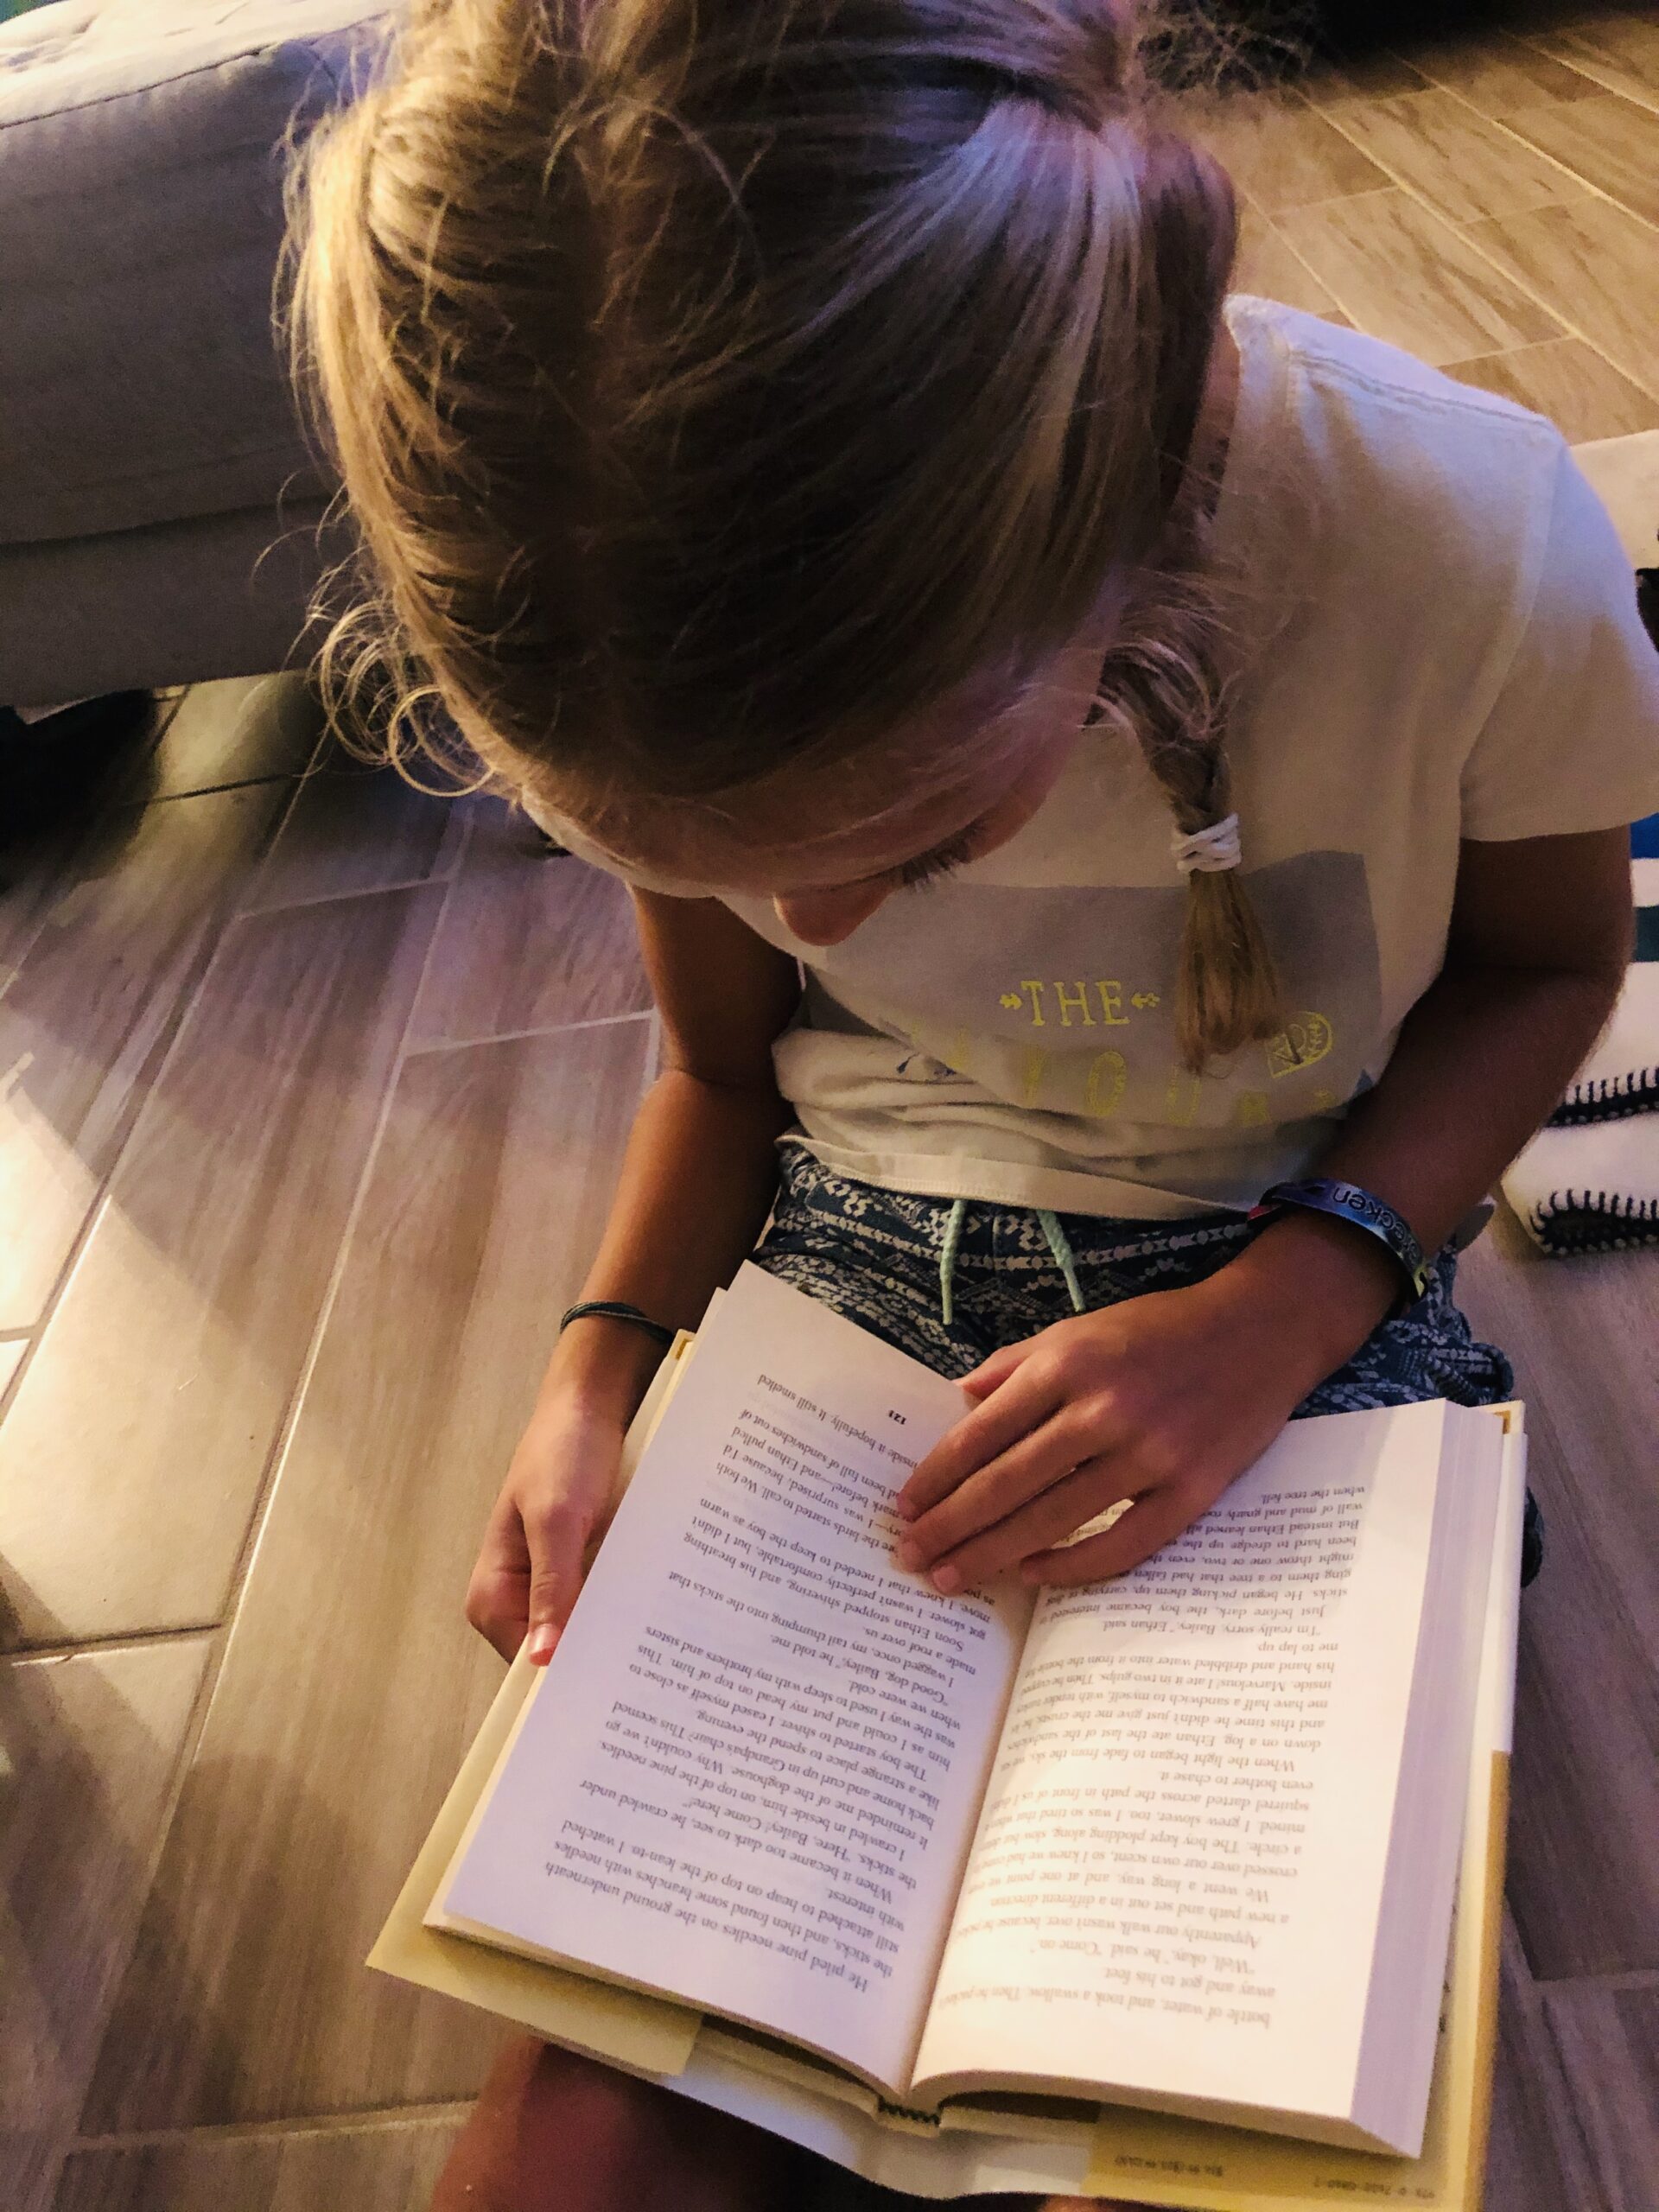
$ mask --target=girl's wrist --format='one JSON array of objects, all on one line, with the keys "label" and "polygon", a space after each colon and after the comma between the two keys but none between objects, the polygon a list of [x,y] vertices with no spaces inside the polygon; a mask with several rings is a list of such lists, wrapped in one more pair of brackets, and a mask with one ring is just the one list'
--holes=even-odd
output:
[{"label": "girl's wrist", "polygon": [[1210,1280],[1220,1294],[1240,1306],[1278,1351],[1301,1350],[1308,1390],[1346,1363],[1394,1309],[1400,1295],[1401,1273],[1390,1253],[1376,1240],[1336,1219],[1307,1211],[1288,1212],[1264,1225],[1244,1250]]},{"label": "girl's wrist", "polygon": [[595,1418],[617,1421],[624,1429],[633,1417],[664,1354],[663,1347],[646,1333],[628,1322],[599,1315],[586,1315],[573,1322],[560,1334],[538,1396],[538,1405],[555,1401],[565,1407],[575,1405]]}]

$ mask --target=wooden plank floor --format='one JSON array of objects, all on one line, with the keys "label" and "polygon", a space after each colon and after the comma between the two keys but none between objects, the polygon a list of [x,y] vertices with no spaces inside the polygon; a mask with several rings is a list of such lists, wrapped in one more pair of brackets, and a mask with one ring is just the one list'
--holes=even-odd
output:
[{"label": "wooden plank floor", "polygon": [[1659,257],[1654,251],[1659,195],[1659,23],[1648,10],[1563,11],[1557,29],[1444,37],[1357,70],[1325,72],[1303,88],[1228,104],[1206,133],[1228,161],[1246,201],[1245,249],[1239,282],[1400,343],[1454,375],[1552,415],[1576,442],[1659,426]]},{"label": "wooden plank floor", "polygon": [[[366,1974],[360,1959],[499,1674],[459,1611],[472,1554],[562,1306],[585,1265],[652,1046],[645,991],[616,888],[570,859],[547,859],[493,803],[441,804],[333,758],[306,777],[320,731],[302,684],[268,678],[202,687],[172,702],[156,749],[93,818],[0,869],[0,2194],[9,2212],[398,2212],[423,2202],[494,2040],[487,2023]],[[1244,193],[1241,285],[1352,324],[1560,421],[1639,550],[1659,429],[1659,22],[1637,10],[1549,14],[1532,7],[1497,30],[1373,54],[1204,118]],[[1465,1264],[1476,1321],[1513,1351],[1531,1408],[1550,1567],[1524,1606],[1500,2069],[1490,2212],[1656,2212],[1659,2196],[1659,1257],[1546,1264],[1502,1221]]]}]

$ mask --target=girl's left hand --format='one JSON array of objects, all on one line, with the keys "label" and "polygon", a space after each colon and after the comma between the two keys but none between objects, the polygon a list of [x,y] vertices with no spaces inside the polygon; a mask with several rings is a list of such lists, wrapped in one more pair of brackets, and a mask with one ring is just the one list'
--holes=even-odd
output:
[{"label": "girl's left hand", "polygon": [[[1067,1319],[988,1359],[962,1382],[977,1403],[919,1463],[899,1495],[895,1509],[910,1524],[896,1549],[899,1565],[922,1572],[944,1592],[971,1588],[1021,1561],[1024,1581],[1073,1586],[1124,1573],[1182,1533],[1269,1446],[1302,1399],[1346,1354],[1332,1352],[1325,1326],[1311,1326],[1303,1295],[1264,1297],[1257,1268],[1236,1260],[1203,1282]],[[1135,1502],[1110,1529],[1066,1548],[1054,1548],[1079,1527],[1123,1498]],[[1377,1316],[1374,1312],[1351,1334],[1351,1350]]]}]

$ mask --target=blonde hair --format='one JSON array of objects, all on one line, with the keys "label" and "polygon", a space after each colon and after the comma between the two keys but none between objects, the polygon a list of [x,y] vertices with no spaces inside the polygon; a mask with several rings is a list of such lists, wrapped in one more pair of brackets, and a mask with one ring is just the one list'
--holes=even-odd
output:
[{"label": "blonde hair", "polygon": [[[1185,834],[1229,812],[1227,635],[1190,457],[1235,251],[1234,197],[1224,171],[1172,125],[1147,74],[1129,0],[415,0],[380,81],[312,139],[292,190],[295,357],[336,456],[364,556],[321,664],[335,702],[377,687],[385,748],[405,772],[474,759],[487,777],[579,822],[614,817],[632,802],[731,798],[772,777],[850,758],[988,670],[1014,690],[1081,628],[1114,574],[1135,576],[1128,610],[1101,675],[1101,710],[1133,735]],[[1176,1008],[1179,1049],[1192,1069],[1283,1026],[1272,963],[1236,871],[1190,876]]]}]

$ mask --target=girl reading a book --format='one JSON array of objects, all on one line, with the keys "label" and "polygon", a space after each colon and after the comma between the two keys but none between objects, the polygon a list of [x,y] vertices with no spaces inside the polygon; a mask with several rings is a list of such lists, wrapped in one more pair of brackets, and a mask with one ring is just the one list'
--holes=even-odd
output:
[{"label": "girl reading a book", "polygon": [[[336,674],[391,671],[393,755],[464,753],[569,849],[626,880],[660,1019],[662,1070],[636,1117],[608,1226],[484,1536],[468,1611],[500,1650],[550,1654],[610,1497],[623,1433],[664,1344],[747,1255],[962,1382],[972,1408],[905,1488],[902,1563],[952,1591],[1005,1569],[1047,1584],[1122,1574],[1194,1521],[1298,1412],[1507,1395],[1511,1374],[1453,1303],[1453,1234],[1554,1103],[1611,1007],[1631,933],[1624,824],[1659,805],[1659,683],[1613,531],[1551,426],[1337,324],[1230,291],[1237,210],[1227,175],[1153,83],[1147,17],[1122,0],[416,0],[382,80],[315,144],[302,191],[298,321],[366,550],[364,598],[332,641]],[[769,2206],[791,2201],[810,2159],[759,2132],[575,2058],[526,2046],[505,2058],[438,2193],[446,2207]],[[1106,1533],[1065,1540],[1123,1499]]]}]

